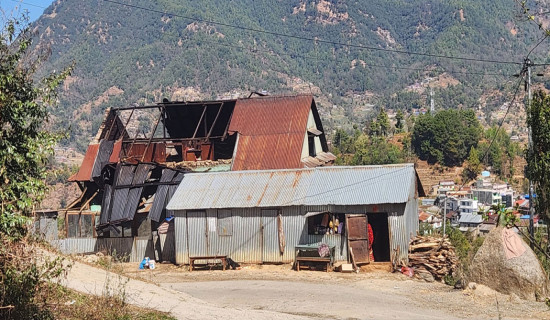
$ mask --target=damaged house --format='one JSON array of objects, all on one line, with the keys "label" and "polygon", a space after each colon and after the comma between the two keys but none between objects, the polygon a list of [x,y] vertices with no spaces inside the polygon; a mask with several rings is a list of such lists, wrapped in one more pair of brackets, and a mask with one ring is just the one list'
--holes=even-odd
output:
[{"label": "damaged house", "polygon": [[[89,145],[79,171],[68,179],[78,184],[82,192],[81,196],[67,207],[65,219],[67,238],[134,239],[134,243],[123,245],[135,251],[140,248],[133,259],[138,260],[160,239],[164,242],[167,236],[158,233],[173,232],[173,227],[167,228],[166,205],[187,173],[300,168],[306,168],[331,165],[336,158],[328,150],[327,142],[314,99],[309,95],[292,96],[272,96],[227,100],[184,102],[164,102],[149,106],[133,106],[106,110],[104,119],[96,136]],[[61,244],[62,250],[71,253],[95,251],[99,249],[96,242],[93,249],[90,240],[85,248],[73,241]],[[137,239],[145,243],[136,246]]]}]

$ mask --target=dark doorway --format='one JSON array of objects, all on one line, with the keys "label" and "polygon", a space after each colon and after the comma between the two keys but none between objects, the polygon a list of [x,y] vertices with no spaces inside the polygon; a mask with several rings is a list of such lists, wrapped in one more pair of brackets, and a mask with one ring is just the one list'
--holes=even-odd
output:
[{"label": "dark doorway", "polygon": [[390,261],[390,250],[389,237],[388,218],[388,214],[384,212],[380,213],[367,213],[368,221],[373,231],[374,240],[372,246],[374,257],[375,262],[385,262]]}]

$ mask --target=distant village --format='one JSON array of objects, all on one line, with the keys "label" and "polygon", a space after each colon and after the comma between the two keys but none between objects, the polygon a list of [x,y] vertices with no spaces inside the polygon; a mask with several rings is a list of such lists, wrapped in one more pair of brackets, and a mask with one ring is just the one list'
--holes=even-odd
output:
[{"label": "distant village", "polygon": [[[480,235],[485,235],[497,226],[500,213],[511,212],[518,220],[515,228],[527,228],[529,224],[530,199],[528,194],[524,194],[513,189],[509,184],[497,182],[496,178],[487,171],[483,171],[480,178],[471,186],[464,187],[452,181],[440,181],[438,185],[432,187],[429,197],[423,198],[419,207],[419,221],[426,226],[430,226],[432,230],[441,230],[445,220],[449,222],[451,226],[456,227],[461,231],[470,233],[475,236]],[[538,214],[534,214],[533,219],[534,226],[537,227],[545,222],[540,220]]]}]

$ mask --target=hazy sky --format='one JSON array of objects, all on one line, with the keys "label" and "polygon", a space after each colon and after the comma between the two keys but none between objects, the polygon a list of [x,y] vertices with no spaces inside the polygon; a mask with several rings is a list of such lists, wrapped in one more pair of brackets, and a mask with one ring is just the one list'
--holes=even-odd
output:
[{"label": "hazy sky", "polygon": [[54,0],[0,0],[0,19],[14,15],[15,16],[27,10],[29,14],[30,22],[35,21],[43,12]]}]

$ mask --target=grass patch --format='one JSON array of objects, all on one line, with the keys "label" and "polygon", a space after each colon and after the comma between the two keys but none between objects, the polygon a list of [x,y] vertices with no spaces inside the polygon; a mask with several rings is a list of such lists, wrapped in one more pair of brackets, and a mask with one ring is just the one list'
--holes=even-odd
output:
[{"label": "grass patch", "polygon": [[55,319],[75,319],[98,320],[106,319],[111,320],[131,320],[135,319],[140,320],[173,320],[177,319],[167,313],[154,310],[137,307],[126,303],[118,297],[114,296],[96,296],[79,293],[56,284],[51,284],[48,289],[41,292],[37,298],[43,302]]}]

